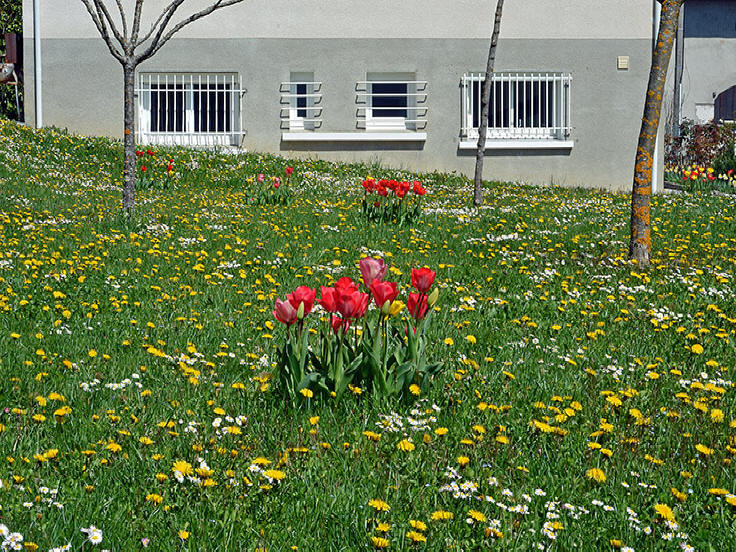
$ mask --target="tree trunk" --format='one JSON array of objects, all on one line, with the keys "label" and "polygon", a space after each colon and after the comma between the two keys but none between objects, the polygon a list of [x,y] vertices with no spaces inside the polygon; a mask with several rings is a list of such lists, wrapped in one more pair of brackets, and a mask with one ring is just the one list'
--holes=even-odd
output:
[{"label": "tree trunk", "polygon": [[630,230],[629,259],[635,260],[641,265],[645,266],[649,265],[651,245],[650,204],[655,150],[666,77],[679,17],[680,10],[683,0],[661,0],[662,7],[657,42],[652,55],[652,61],[642,122],[637,149],[632,194]]},{"label": "tree trunk", "polygon": [[492,75],[494,70],[495,58],[501,22],[504,0],[497,0],[497,5],[494,24],[488,57],[485,78],[481,90],[481,111],[479,125],[479,134],[477,148],[474,181],[474,193],[473,204],[477,206],[481,205],[483,201],[482,190],[482,176],[489,115],[489,107],[492,82]]},{"label": "tree trunk", "polygon": [[124,169],[123,194],[123,208],[126,213],[131,214],[134,208],[134,201],[136,170],[135,139],[135,106],[134,95],[135,65],[131,63],[123,64],[124,88]]}]

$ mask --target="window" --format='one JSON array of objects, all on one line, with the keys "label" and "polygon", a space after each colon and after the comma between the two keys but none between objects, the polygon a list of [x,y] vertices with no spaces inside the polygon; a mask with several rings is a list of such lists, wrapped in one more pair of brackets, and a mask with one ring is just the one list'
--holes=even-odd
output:
[{"label": "window", "polygon": [[291,130],[314,130],[321,126],[322,104],[322,82],[314,82],[314,73],[291,72],[289,82],[282,82],[280,86],[282,127]]},{"label": "window", "polygon": [[242,134],[240,120],[240,98],[242,93],[240,81],[235,74],[207,74],[145,73],[139,75],[137,90],[138,110],[138,141],[142,143],[196,145],[238,145],[238,139]]},{"label": "window", "polygon": [[415,80],[415,73],[368,73],[366,81],[358,82],[356,87],[359,119],[359,126],[364,124],[366,130],[415,130],[426,127],[427,101],[427,82]]},{"label": "window", "polygon": [[[546,140],[567,140],[571,134],[570,115],[570,86],[572,78],[570,74],[556,73],[494,73],[489,106],[488,140],[521,139]],[[481,108],[481,89],[486,75],[477,73],[464,75],[462,83],[462,133],[464,138],[477,140]]]}]

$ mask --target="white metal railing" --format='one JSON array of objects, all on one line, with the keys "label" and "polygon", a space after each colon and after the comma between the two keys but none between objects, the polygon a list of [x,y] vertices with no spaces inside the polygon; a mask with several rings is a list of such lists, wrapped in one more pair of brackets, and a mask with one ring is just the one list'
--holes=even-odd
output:
[{"label": "white metal railing", "polygon": [[[571,89],[572,75],[568,73],[538,72],[493,72],[487,139],[568,139],[571,133]],[[485,73],[469,73],[462,77],[462,108],[461,133],[464,138],[477,140],[481,109],[481,94],[482,84],[485,80]]]},{"label": "white metal railing", "polygon": [[314,130],[322,125],[323,98],[322,89],[322,82],[314,81],[289,82],[280,82],[280,111],[281,127],[293,130]]},{"label": "white metal railing", "polygon": [[370,80],[356,82],[357,124],[358,128],[381,130],[418,130],[426,128],[428,111],[427,98],[427,81]]},{"label": "white metal railing", "polygon": [[139,73],[135,90],[138,106],[137,141],[142,144],[188,145],[195,146],[237,145],[244,134],[241,121],[243,88],[241,78],[233,73]]}]

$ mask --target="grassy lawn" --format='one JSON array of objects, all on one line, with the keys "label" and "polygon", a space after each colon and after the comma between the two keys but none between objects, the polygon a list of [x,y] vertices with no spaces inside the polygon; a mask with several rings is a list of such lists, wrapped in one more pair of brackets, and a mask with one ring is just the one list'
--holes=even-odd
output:
[{"label": "grassy lawn", "polygon": [[[732,550],[736,539],[736,418],[734,378],[736,231],[733,199],[709,195],[657,196],[653,202],[654,266],[645,272],[626,262],[629,197],[602,192],[488,183],[484,207],[470,209],[471,184],[455,174],[412,175],[375,166],[295,161],[290,205],[252,205],[250,191],[255,175],[282,176],[287,160],[256,154],[228,155],[180,150],[157,151],[151,171],[173,158],[173,175],[138,194],[134,219],[120,217],[120,144],[2,124],[0,128],[0,527],[22,534],[27,551],[71,545],[71,550],[369,550],[386,546],[393,550],[604,550],[629,547],[635,550]],[[344,275],[359,280],[358,261],[366,254],[385,259],[405,301],[412,267],[436,269],[440,293],[430,331],[429,357],[443,361],[445,369],[428,393],[400,401],[380,401],[358,387],[338,401],[323,399],[295,407],[283,398],[270,372],[286,329],[272,317],[274,302],[300,285],[327,286]],[[359,212],[363,177],[419,178],[428,190],[421,219],[409,228],[363,222]],[[199,471],[179,483],[171,469],[183,460]]]}]

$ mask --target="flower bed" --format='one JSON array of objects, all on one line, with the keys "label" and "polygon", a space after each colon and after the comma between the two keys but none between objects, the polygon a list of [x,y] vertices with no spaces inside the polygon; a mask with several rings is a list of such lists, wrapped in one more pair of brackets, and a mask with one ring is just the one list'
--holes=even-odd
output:
[{"label": "flower bed", "polygon": [[[302,397],[310,399],[317,393],[328,393],[338,400],[348,388],[365,387],[378,397],[411,396],[427,390],[433,377],[441,369],[442,363],[427,361],[425,348],[426,344],[425,331],[430,321],[432,309],[438,298],[438,289],[430,290],[435,278],[435,272],[427,268],[412,269],[411,282],[416,291],[408,293],[405,304],[398,300],[399,290],[396,282],[383,282],[387,268],[384,260],[367,257],[360,261],[363,289],[349,277],[341,277],[332,287],[321,286],[321,297],[316,300],[316,289],[301,285],[283,301],[277,298],[273,316],[287,327],[286,339],[278,354],[277,377],[283,393],[293,400]],[[316,302],[327,314],[311,342],[308,321]],[[406,306],[408,317],[399,317]]]}]

